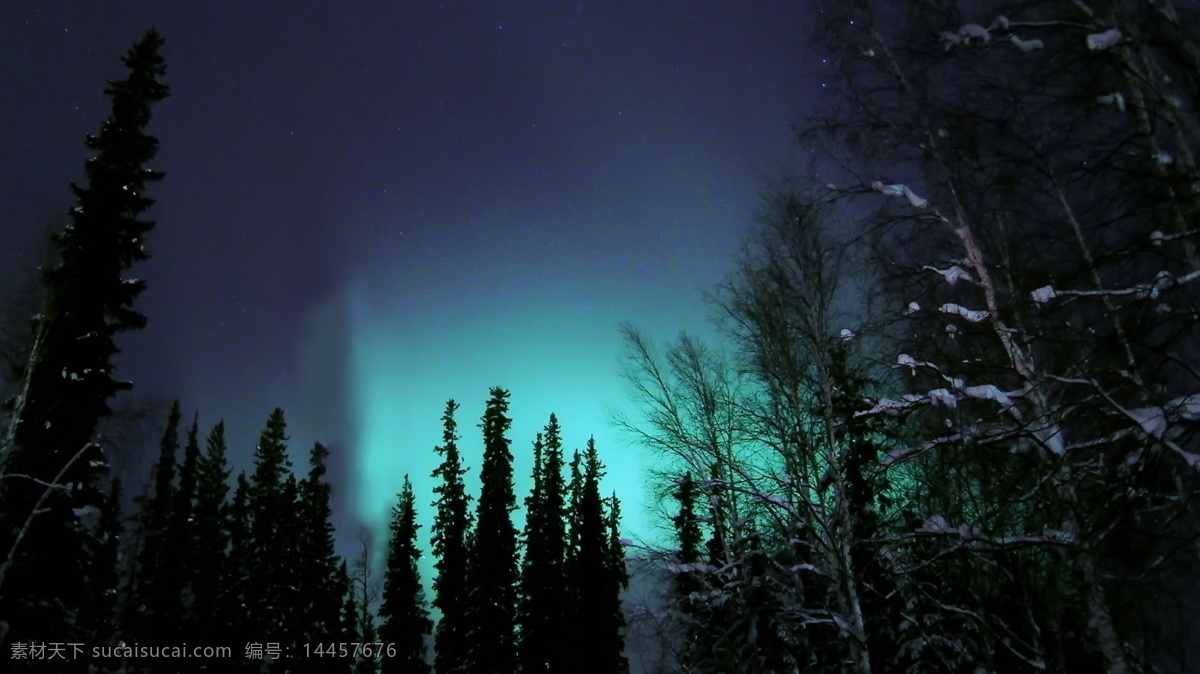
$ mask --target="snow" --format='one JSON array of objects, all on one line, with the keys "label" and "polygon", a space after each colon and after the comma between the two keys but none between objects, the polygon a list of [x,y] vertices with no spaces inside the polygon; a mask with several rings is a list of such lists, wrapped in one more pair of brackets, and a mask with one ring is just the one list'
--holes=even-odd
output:
[{"label": "snow", "polygon": [[98,530],[101,520],[102,513],[95,505],[86,505],[82,507],[73,508],[73,513],[76,518],[84,528],[90,531]]},{"label": "snow", "polygon": [[964,387],[963,393],[969,397],[981,399],[993,400],[1005,406],[1010,406],[1013,404],[1010,395],[991,384]]},{"label": "snow", "polygon": [[990,35],[988,30],[982,26],[977,24],[965,24],[959,28],[959,34],[964,38],[964,43],[968,43],[972,39],[979,39],[985,42],[990,42]]},{"label": "snow", "polygon": [[874,181],[871,185],[872,189],[885,195],[892,196],[902,196],[906,198],[914,208],[923,208],[928,206],[928,201],[920,197],[911,190],[907,185],[901,184],[884,184],[880,181]]},{"label": "snow", "polygon": [[1010,36],[1010,41],[1023,52],[1028,52],[1044,48],[1044,44],[1040,39],[1024,40],[1014,34]]},{"label": "snow", "polygon": [[940,404],[950,408],[955,408],[957,404],[957,397],[951,392],[943,387],[938,389],[931,390],[928,395],[931,404]]},{"label": "snow", "polygon": [[1181,419],[1187,421],[1195,421],[1200,420],[1200,394],[1195,394],[1171,401],[1169,408],[1172,413]]},{"label": "snow", "polygon": [[1048,302],[1056,297],[1057,294],[1053,287],[1046,285],[1031,292],[1031,296],[1034,302],[1041,304]]},{"label": "snow", "polygon": [[881,398],[877,400],[875,405],[869,410],[855,412],[855,417],[883,414],[893,416],[897,415],[906,410],[924,402],[925,397],[913,394],[908,394],[899,399]]},{"label": "snow", "polygon": [[953,265],[948,269],[942,270],[929,266],[925,266],[924,269],[932,271],[941,275],[949,285],[954,285],[958,280],[972,281],[970,274],[957,265]]},{"label": "snow", "polygon": [[921,310],[920,304],[914,301],[909,303],[905,311],[904,310],[904,315],[910,315],[917,312]]},{"label": "snow", "polygon": [[1147,408],[1140,408],[1128,410],[1128,414],[1142,429],[1147,434],[1156,438],[1161,438],[1167,427],[1167,421],[1165,411],[1159,407],[1151,407]]},{"label": "snow", "polygon": [[940,32],[940,38],[944,46],[945,51],[949,51],[953,47],[962,44],[962,40],[958,33],[946,31]]},{"label": "snow", "polygon": [[918,532],[935,533],[944,533],[948,530],[948,526],[944,517],[940,515],[934,515],[929,518],[926,521],[921,527],[917,529]]},{"label": "snow", "polygon": [[1124,96],[1119,92],[1114,92],[1109,94],[1098,96],[1095,102],[1106,105],[1115,105],[1122,114],[1126,109]]},{"label": "snow", "polygon": [[1089,34],[1086,39],[1089,50],[1096,51],[1105,50],[1117,44],[1121,38],[1123,33],[1115,28],[1101,33]]},{"label": "snow", "polygon": [[951,314],[960,316],[971,322],[976,323],[984,321],[989,317],[990,313],[985,310],[973,310],[966,308],[954,303],[947,303],[942,305],[938,310],[942,313]]}]

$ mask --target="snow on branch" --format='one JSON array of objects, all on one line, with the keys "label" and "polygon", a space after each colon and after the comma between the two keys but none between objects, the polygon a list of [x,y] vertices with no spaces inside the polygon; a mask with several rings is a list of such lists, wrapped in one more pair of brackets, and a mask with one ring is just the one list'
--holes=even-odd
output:
[{"label": "snow on branch", "polygon": [[932,271],[941,275],[949,285],[954,285],[957,281],[962,280],[970,282],[974,282],[969,273],[957,265],[953,265],[949,268],[944,270],[938,269],[932,266],[926,265],[922,269]]},{"label": "snow on branch", "polygon": [[880,181],[875,181],[871,183],[872,190],[888,196],[899,196],[907,198],[910,204],[915,208],[926,208],[930,203],[925,199],[919,196],[906,185],[902,184],[885,184]]},{"label": "snow on branch", "polygon": [[1089,34],[1086,39],[1086,42],[1089,50],[1096,51],[1106,50],[1116,45],[1123,36],[1120,30],[1114,28],[1101,33]]},{"label": "snow on branch", "polygon": [[938,310],[942,313],[957,315],[962,317],[970,322],[977,323],[983,322],[990,316],[990,312],[983,310],[971,310],[954,303],[945,303]]},{"label": "snow on branch", "polygon": [[1023,52],[1029,52],[1044,48],[1044,44],[1040,39],[1024,40],[1015,34],[1011,34],[1010,37],[1010,41]]},{"label": "snow on branch", "polygon": [[874,415],[883,414],[891,416],[895,416],[907,410],[925,403],[926,399],[922,396],[911,394],[907,394],[900,399],[879,398],[871,409],[854,412],[854,417],[870,416]]},{"label": "snow on branch", "polygon": [[947,389],[943,388],[933,390],[929,391],[928,395],[930,403],[935,405],[939,404],[952,409],[957,407],[957,396]]},{"label": "snow on branch", "polygon": [[1051,286],[1047,285],[1030,292],[1033,301],[1039,304],[1043,304],[1049,302],[1057,296],[1055,289]]},{"label": "snow on branch", "polygon": [[[1132,296],[1136,299],[1157,299],[1162,291],[1190,283],[1200,278],[1200,269],[1178,277],[1165,270],[1159,270],[1151,282],[1138,284],[1125,288],[1086,290],[1063,290],[1045,286],[1031,292],[1032,299],[1040,305],[1060,296],[1085,297],[1109,297]],[[1166,238],[1160,231],[1151,235],[1155,243]]]},{"label": "snow on branch", "polygon": [[1115,105],[1120,112],[1125,113],[1126,107],[1125,98],[1121,92],[1111,92],[1113,93],[1097,96],[1095,100],[1098,103],[1104,105]]},{"label": "snow on branch", "polygon": [[[946,51],[956,46],[969,44],[973,39],[981,41],[986,43],[990,41],[990,36],[989,29],[977,24],[963,24],[956,32],[945,31],[940,34],[940,39],[943,44]],[[1005,22],[1007,25],[1007,18]]]},{"label": "snow on branch", "polygon": [[991,384],[970,386],[962,388],[964,395],[972,398],[990,400],[997,402],[1009,412],[1019,422],[1022,418],[1021,414],[1012,401],[1012,395],[1020,395],[1018,394],[1010,394],[1003,391]]}]

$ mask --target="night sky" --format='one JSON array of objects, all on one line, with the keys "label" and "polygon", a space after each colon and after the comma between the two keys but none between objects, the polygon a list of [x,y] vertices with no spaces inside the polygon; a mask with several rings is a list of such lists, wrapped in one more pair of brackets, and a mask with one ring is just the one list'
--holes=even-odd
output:
[{"label": "night sky", "polygon": [[516,473],[528,476],[533,435],[557,412],[569,450],[595,435],[632,535],[647,530],[641,495],[647,458],[613,428],[612,413],[627,408],[618,325],[628,320],[662,342],[682,331],[709,333],[703,294],[726,274],[766,182],[803,163],[788,128],[817,97],[820,59],[804,49],[804,8],[794,0],[727,1],[483,2],[73,2],[0,2],[0,268],[28,268],[48,227],[60,227],[72,202],[68,183],[83,180],[84,134],[97,131],[109,109],[103,83],[125,76],[120,57],[151,25],[163,34],[171,96],[156,107],[149,131],[161,141],[156,167],[168,176],[148,189],[156,226],[148,246],[154,258],[133,270],[150,284],[137,305],[150,319],[146,330],[122,338],[118,375],[135,382],[137,396],[179,398],[185,410],[199,410],[202,433],[223,417],[234,462],[247,467],[259,431],[273,407],[285,408],[298,470],[315,439],[331,445],[342,551],[352,551],[359,522],[380,526],[407,471],[428,517],[442,408],[449,397],[459,401],[460,447],[476,481],[482,448],[477,424],[491,385],[510,388]]}]

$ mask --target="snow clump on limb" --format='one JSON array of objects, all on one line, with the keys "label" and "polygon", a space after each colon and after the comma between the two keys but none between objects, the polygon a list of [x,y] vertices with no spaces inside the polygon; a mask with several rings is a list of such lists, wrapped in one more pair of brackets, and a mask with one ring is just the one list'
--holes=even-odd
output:
[{"label": "snow clump on limb", "polygon": [[1114,46],[1118,43],[1122,36],[1121,30],[1114,28],[1101,33],[1089,34],[1086,39],[1088,49],[1094,51],[1105,50]]}]

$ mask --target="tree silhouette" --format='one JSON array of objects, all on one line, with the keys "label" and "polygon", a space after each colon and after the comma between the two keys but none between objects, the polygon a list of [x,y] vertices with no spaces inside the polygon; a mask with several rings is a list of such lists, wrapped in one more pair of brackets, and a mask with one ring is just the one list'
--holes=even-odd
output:
[{"label": "tree silhouette", "polygon": [[521,594],[518,615],[520,626],[519,658],[522,671],[566,672],[571,648],[567,621],[571,612],[569,591],[564,573],[566,551],[564,466],[559,424],[554,414],[534,443],[535,462],[533,477],[533,490],[526,502],[525,554],[521,574]]},{"label": "tree silhouette", "polygon": [[476,674],[506,674],[515,670],[517,665],[514,636],[515,620],[515,589],[517,581],[517,535],[511,520],[511,513],[515,506],[511,453],[506,435],[511,424],[507,414],[509,392],[501,388],[493,388],[482,419],[484,446],[483,466],[481,470],[481,490],[476,518],[477,526],[472,543],[469,567],[469,609],[471,651],[469,670]]},{"label": "tree silhouette", "polygon": [[425,656],[426,647],[425,638],[430,632],[432,625],[425,608],[418,567],[421,552],[416,545],[417,530],[415,502],[411,483],[406,474],[402,489],[392,513],[388,559],[381,604],[379,614],[383,621],[378,632],[383,643],[395,644],[396,656],[389,655],[381,659],[381,670],[384,674],[401,673],[422,674],[431,671]]},{"label": "tree silhouette", "polygon": [[436,508],[433,525],[432,548],[437,560],[435,564],[437,575],[433,583],[434,593],[433,606],[442,613],[436,629],[436,671],[440,674],[464,670],[469,650],[467,612],[469,594],[467,541],[471,520],[468,508],[470,499],[466,492],[462,479],[467,470],[462,467],[457,445],[458,439],[454,414],[459,406],[452,400],[447,402],[443,418],[443,442],[434,450],[444,458],[431,476],[442,480],[433,488],[439,499],[432,504]]},{"label": "tree silhouette", "polygon": [[133,264],[146,258],[143,242],[154,223],[139,218],[153,202],[143,194],[147,183],[163,177],[145,166],[157,153],[157,139],[144,133],[153,104],[167,96],[168,87],[159,80],[166,71],[159,51],[163,40],[152,29],[122,58],[129,71],[127,78],[110,83],[111,112],[98,135],[89,135],[85,145],[95,153],[86,164],[87,186],[71,185],[76,199],[67,227],[52,237],[60,259],[41,273],[46,292],[0,454],[0,496],[5,560],[0,563],[0,633],[2,642],[43,639],[49,634],[73,641],[101,643],[111,631],[110,609],[115,589],[99,585],[112,571],[96,567],[105,562],[86,553],[105,546],[98,516],[108,504],[108,465],[94,437],[99,420],[109,413],[108,399],[131,385],[113,377],[114,336],[119,332],[143,327],[146,319],[132,307],[146,283],[124,277]]}]

